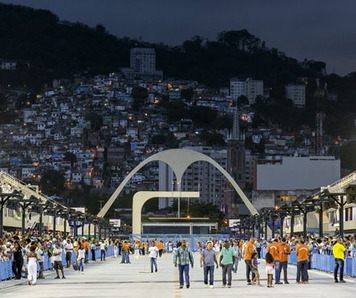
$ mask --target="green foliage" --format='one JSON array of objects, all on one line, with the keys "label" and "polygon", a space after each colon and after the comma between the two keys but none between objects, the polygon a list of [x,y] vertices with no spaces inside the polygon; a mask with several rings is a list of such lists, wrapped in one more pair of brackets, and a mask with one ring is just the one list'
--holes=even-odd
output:
[{"label": "green foliage", "polygon": [[158,209],[159,203],[159,199],[157,198],[153,198],[151,199],[144,204],[143,208],[144,212],[156,212]]},{"label": "green foliage", "polygon": [[47,170],[43,175],[40,181],[41,189],[44,194],[49,195],[60,194],[64,189],[65,178],[64,178],[63,174],[58,171],[54,170]]},{"label": "green foliage", "polygon": [[226,115],[222,116],[218,116],[215,121],[213,127],[216,129],[223,129],[228,128],[226,129],[231,129],[233,125],[233,119],[229,116]]},{"label": "green foliage", "polygon": [[186,100],[189,101],[191,100],[194,94],[194,92],[192,88],[187,88],[189,89],[185,89],[181,90],[181,98]]},{"label": "green foliage", "polygon": [[207,146],[225,146],[226,144],[223,135],[217,132],[213,131],[203,131],[201,135],[201,139],[205,142]]},{"label": "green foliage", "polygon": [[217,111],[212,109],[208,107],[193,106],[189,108],[188,114],[189,118],[193,119],[195,126],[199,128],[206,128],[213,127],[213,125],[217,118]]},{"label": "green foliage", "polygon": [[237,99],[237,105],[241,106],[244,105],[248,105],[249,103],[249,102],[246,96],[242,95]]},{"label": "green foliage", "polygon": [[135,99],[143,99],[147,98],[148,94],[147,89],[139,86],[140,87],[135,87],[132,89],[131,96]]},{"label": "green foliage", "polygon": [[179,100],[180,101],[172,101],[165,104],[164,106],[166,109],[166,114],[169,122],[175,122],[185,118],[189,115],[188,114],[186,108],[186,106],[184,102]]},{"label": "green foliage", "polygon": [[74,163],[77,162],[77,158],[76,155],[70,152],[66,152],[64,158],[65,161],[70,161],[72,166],[73,166]]},{"label": "green foliage", "polygon": [[151,139],[151,143],[155,145],[163,145],[169,148],[178,148],[179,146],[179,141],[177,140],[172,132],[169,132],[169,133],[154,135]]},{"label": "green foliage", "polygon": [[[185,199],[181,199],[180,204],[181,208],[181,212],[183,215],[189,215],[192,217],[207,217],[211,220],[221,220],[224,218],[224,214],[219,210],[218,206],[214,205],[211,203],[202,203],[190,202],[189,209],[188,211],[188,207],[187,200]],[[173,212],[177,212],[178,208],[178,202],[179,201],[175,200],[170,208]]]},{"label": "green foliage", "polygon": [[[118,38],[108,33],[104,26],[98,24],[94,29],[80,23],[73,23],[59,20],[58,16],[46,10],[37,10],[25,7],[4,4],[0,4],[0,34],[1,38],[0,57],[30,62],[30,68],[23,67],[19,70],[20,76],[14,76],[6,72],[6,82],[13,81],[23,84],[40,86],[40,82],[50,82],[53,77],[67,77],[74,73],[89,71],[88,75],[113,71],[119,67],[129,67],[130,48],[135,46],[142,47],[155,47],[157,55],[157,68],[162,69],[166,75],[181,79],[187,79],[196,80],[211,86],[221,86],[234,76],[246,77],[251,76],[265,80],[266,85],[273,86],[279,83],[292,82],[295,78],[303,76],[308,77],[314,76],[322,71],[324,66],[323,62],[310,63],[308,69],[302,67],[297,60],[287,57],[276,49],[268,49],[260,39],[244,29],[238,30],[224,31],[218,34],[217,40],[211,41],[199,36],[183,42],[182,46],[171,47],[163,44],[152,44],[127,38]],[[187,94],[182,93],[188,100],[192,92],[187,90]]]},{"label": "green foliage", "polygon": [[103,117],[101,115],[94,112],[90,112],[85,115],[85,120],[86,120],[90,121],[91,125],[91,129],[94,131],[98,131],[103,123]]}]

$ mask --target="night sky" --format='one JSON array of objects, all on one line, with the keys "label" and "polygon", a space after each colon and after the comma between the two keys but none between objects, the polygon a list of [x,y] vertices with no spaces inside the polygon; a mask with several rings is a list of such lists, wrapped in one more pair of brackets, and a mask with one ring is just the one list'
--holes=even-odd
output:
[{"label": "night sky", "polygon": [[163,42],[170,45],[179,45],[184,41],[196,35],[212,40],[216,38],[218,32],[225,30],[236,30],[245,29],[265,41],[268,47],[275,47],[292,57],[302,60],[305,58],[326,61],[328,73],[335,72],[341,75],[356,71],[356,0],[350,0],[242,0],[125,0],[0,0],[0,2],[25,5],[35,8],[49,9],[63,20],[74,22],[80,22],[93,26],[100,23],[105,26],[110,33],[120,37],[142,38],[142,40],[152,42]]}]

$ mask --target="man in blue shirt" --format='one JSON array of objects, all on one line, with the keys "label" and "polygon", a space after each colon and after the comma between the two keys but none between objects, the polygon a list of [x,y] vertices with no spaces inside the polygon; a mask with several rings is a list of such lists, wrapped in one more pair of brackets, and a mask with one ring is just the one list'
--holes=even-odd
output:
[{"label": "man in blue shirt", "polygon": [[203,249],[200,260],[200,267],[203,267],[203,263],[204,265],[204,287],[207,288],[208,286],[208,273],[210,273],[210,277],[209,282],[210,288],[213,289],[214,288],[213,283],[214,285],[214,263],[216,264],[216,268],[218,268],[218,264],[215,251],[213,250],[213,246],[211,241],[208,241],[206,245],[206,249]]}]

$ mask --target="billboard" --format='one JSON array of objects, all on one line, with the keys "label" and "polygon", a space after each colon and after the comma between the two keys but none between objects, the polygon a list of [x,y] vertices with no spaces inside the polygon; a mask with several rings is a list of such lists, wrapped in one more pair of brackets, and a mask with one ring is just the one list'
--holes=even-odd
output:
[{"label": "billboard", "polygon": [[238,226],[239,222],[240,224],[240,219],[229,219],[229,228],[233,228],[237,226]]}]

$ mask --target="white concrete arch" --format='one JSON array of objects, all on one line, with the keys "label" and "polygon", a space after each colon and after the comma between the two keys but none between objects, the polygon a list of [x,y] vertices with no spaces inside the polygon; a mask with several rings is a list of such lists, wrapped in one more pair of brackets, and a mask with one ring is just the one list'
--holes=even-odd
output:
[{"label": "white concrete arch", "polygon": [[107,212],[121,192],[130,179],[143,167],[149,163],[155,161],[160,161],[164,162],[170,166],[175,174],[177,181],[178,191],[181,191],[181,181],[184,173],[189,166],[193,163],[199,161],[203,161],[207,162],[211,164],[221,172],[231,184],[234,188],[249,210],[252,215],[259,214],[255,208],[243,192],[235,181],[227,171],[223,168],[215,161],[211,158],[201,153],[192,150],[182,149],[172,149],[170,150],[163,151],[151,156],[142,162],[131,171],[115,191],[101,210],[98,214],[99,217],[104,217]]}]

